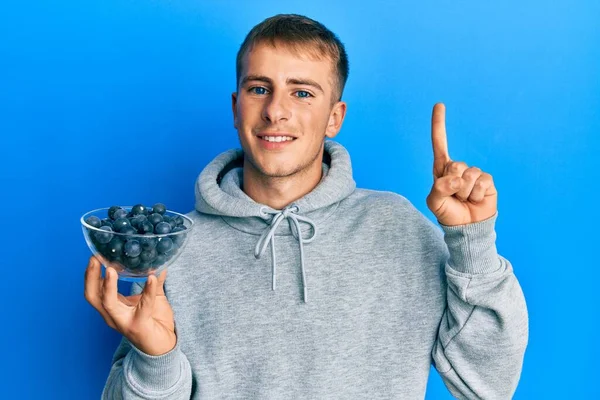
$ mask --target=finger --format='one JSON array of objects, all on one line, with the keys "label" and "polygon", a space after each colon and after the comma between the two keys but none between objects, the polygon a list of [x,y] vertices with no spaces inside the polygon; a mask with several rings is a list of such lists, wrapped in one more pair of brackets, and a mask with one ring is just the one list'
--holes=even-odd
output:
[{"label": "finger", "polygon": [[85,271],[84,280],[84,296],[88,302],[92,303],[95,298],[99,298],[99,292],[101,287],[102,281],[100,266],[99,261],[92,255],[89,260],[88,265]]},{"label": "finger", "polygon": [[462,177],[464,172],[469,168],[467,164],[465,162],[449,161],[446,165],[444,171],[443,176],[451,175],[453,176]]},{"label": "finger", "polygon": [[142,292],[137,310],[137,316],[142,320],[151,318],[155,302],[157,289],[157,277],[151,274],[148,277],[144,288]]},{"label": "finger", "polygon": [[459,191],[463,183],[462,178],[454,176],[445,176],[435,180],[431,191],[426,200],[429,207],[434,213],[439,210],[449,198]]},{"label": "finger", "polygon": [[113,317],[114,314],[117,310],[119,304],[118,293],[118,285],[117,287],[118,276],[117,272],[112,267],[108,267],[105,272],[105,276],[104,283],[102,289],[102,305],[107,312],[109,316]]},{"label": "finger", "polygon": [[84,295],[86,299],[101,315],[105,321],[111,328],[115,328],[114,322],[102,305],[102,293],[103,279],[101,275],[101,266],[99,261],[95,256],[91,256],[85,272],[85,282]]},{"label": "finger", "polygon": [[484,200],[486,194],[493,194],[493,179],[491,175],[486,173],[482,173],[480,177],[476,181],[472,190],[467,200],[473,203],[478,203]]},{"label": "finger", "polygon": [[167,274],[167,270],[165,269],[159,274],[157,288],[157,295],[165,295],[164,286],[166,280]]},{"label": "finger", "polygon": [[479,168],[475,167],[468,168],[462,173],[463,183],[460,190],[456,194],[457,198],[462,201],[467,201],[471,194],[476,182],[482,174],[482,172]]},{"label": "finger", "polygon": [[443,176],[444,167],[450,159],[447,142],[445,122],[445,107],[443,103],[438,103],[434,105],[432,116],[432,124],[431,129],[433,153],[434,153],[434,177],[439,178]]}]

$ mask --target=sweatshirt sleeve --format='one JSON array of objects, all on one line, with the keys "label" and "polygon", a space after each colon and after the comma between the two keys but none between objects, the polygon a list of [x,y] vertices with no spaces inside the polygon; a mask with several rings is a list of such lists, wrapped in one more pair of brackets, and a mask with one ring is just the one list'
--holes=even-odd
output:
[{"label": "sweatshirt sleeve", "polygon": [[[102,395],[102,400],[129,400],[154,399],[187,400],[191,399],[192,379],[191,366],[186,356],[182,353],[179,343],[168,353],[158,356],[151,356],[134,347],[124,336],[112,358],[112,365]],[[138,284],[133,284],[131,292],[135,294],[141,293],[143,288]]]},{"label": "sweatshirt sleeve", "polygon": [[520,377],[524,355],[528,340],[528,315],[523,293],[509,261],[498,254],[495,246],[496,234],[494,228],[497,214],[487,220],[467,225],[455,226],[441,226],[449,253],[445,268],[447,283],[447,301],[432,354],[434,365],[451,393],[458,399],[512,399]]}]

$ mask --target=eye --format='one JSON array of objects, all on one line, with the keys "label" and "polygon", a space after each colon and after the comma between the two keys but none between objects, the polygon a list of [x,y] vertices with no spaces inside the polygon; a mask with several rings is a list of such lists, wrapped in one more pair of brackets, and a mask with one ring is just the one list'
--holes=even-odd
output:
[{"label": "eye", "polygon": [[263,87],[253,87],[248,90],[251,93],[259,95],[263,95],[267,93],[267,89]]},{"label": "eye", "polygon": [[306,91],[301,90],[296,92],[297,96],[297,97],[302,98],[308,98],[313,96],[310,93]]}]

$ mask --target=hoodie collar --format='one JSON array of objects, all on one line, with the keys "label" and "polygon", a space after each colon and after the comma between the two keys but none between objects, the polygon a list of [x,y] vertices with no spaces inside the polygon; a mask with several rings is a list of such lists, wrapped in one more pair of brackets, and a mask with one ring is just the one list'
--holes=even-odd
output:
[{"label": "hoodie collar", "polygon": [[[275,214],[280,211],[256,202],[244,193],[242,189],[243,177],[243,151],[239,149],[232,149],[217,156],[201,173],[196,182],[196,202],[195,207],[199,212],[215,215],[219,215],[230,225],[239,230],[260,236]],[[324,149],[323,176],[319,184],[310,192],[292,204],[297,207],[297,214],[307,216],[318,224],[328,218],[335,209],[340,201],[347,197],[355,190],[356,186],[352,173],[350,157],[346,149],[341,144],[326,139]],[[292,228],[285,223],[276,235],[292,235]]]}]

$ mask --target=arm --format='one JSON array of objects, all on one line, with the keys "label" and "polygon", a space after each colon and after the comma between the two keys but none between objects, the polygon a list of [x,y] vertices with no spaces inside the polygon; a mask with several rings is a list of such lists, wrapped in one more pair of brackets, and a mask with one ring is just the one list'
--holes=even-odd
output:
[{"label": "arm", "polygon": [[[189,400],[191,396],[192,376],[190,364],[186,357],[181,351],[179,343],[168,353],[158,356],[151,356],[139,350],[123,337],[113,357],[111,369],[102,394],[102,400],[156,399]],[[141,293],[143,288],[138,284],[132,284],[132,295]]]},{"label": "arm", "polygon": [[450,255],[444,267],[447,279],[447,305],[440,324],[438,337],[433,349],[434,364],[449,390],[455,397],[463,399],[510,399],[517,386],[522,368],[523,358],[528,339],[528,316],[524,297],[510,262],[497,254],[495,243],[496,235],[494,229],[497,214],[487,220],[462,226],[441,226],[445,234],[444,239]]},{"label": "arm", "polygon": [[497,216],[498,194],[491,175],[465,163],[453,161],[449,154],[445,123],[445,107],[441,102],[433,107],[431,131],[434,163],[433,171],[434,181],[431,192],[427,197],[427,205],[442,226],[449,256],[444,262],[447,281],[447,304],[440,325],[437,341],[433,349],[433,360],[446,385],[455,396],[462,398],[504,399],[512,396],[519,380],[528,333],[528,318],[523,294],[509,262],[496,253],[494,224]]}]

